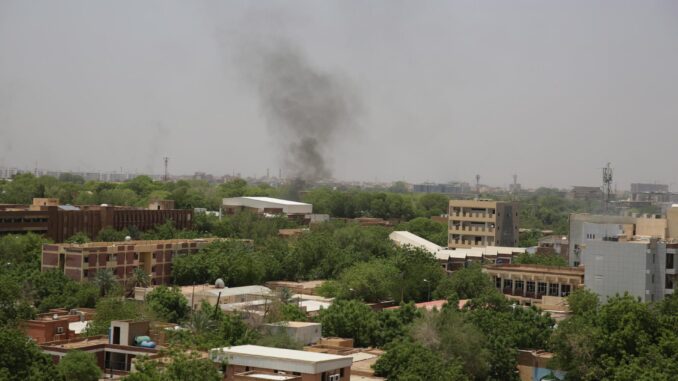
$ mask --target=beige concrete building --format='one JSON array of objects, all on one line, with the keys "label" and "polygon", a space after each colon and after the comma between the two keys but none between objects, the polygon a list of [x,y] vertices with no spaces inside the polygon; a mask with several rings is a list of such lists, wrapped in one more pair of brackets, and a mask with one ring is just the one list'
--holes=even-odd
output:
[{"label": "beige concrete building", "polygon": [[674,239],[678,239],[678,203],[667,210],[667,229],[666,238]]},{"label": "beige concrete building", "polygon": [[483,200],[450,200],[448,218],[448,248],[466,248],[488,246],[501,246],[512,247],[518,245],[518,203]]},{"label": "beige concrete building", "polygon": [[509,298],[523,304],[539,305],[543,303],[548,304],[556,304],[551,300],[543,300],[544,297],[565,297],[575,290],[584,286],[584,269],[580,267],[560,267],[536,265],[510,264],[506,265],[483,265],[483,272],[491,276],[496,288]]}]

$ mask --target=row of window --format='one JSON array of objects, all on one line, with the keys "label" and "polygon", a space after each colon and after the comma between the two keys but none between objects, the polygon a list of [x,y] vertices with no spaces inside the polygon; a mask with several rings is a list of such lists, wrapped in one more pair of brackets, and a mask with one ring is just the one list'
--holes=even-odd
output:
[{"label": "row of window", "polygon": [[571,291],[571,286],[567,284],[552,283],[528,281],[505,279],[497,277],[495,279],[495,284],[496,288],[504,290],[508,292],[521,293],[524,291],[527,293],[535,293],[535,289],[537,294],[553,296],[559,296],[563,297],[569,295]]},{"label": "row of window", "polygon": [[48,218],[0,218],[0,224],[9,224],[30,223],[46,223],[48,222]]}]

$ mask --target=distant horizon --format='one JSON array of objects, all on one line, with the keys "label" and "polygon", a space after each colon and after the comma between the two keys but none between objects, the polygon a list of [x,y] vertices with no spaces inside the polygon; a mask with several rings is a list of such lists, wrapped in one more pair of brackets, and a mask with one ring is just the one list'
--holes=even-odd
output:
[{"label": "distant horizon", "polygon": [[[411,185],[430,183],[435,184],[464,183],[475,187],[475,177],[471,180],[457,180],[453,179],[447,180],[414,182],[404,178],[392,180],[376,179],[369,180],[343,179],[334,178],[317,181],[309,181],[313,183],[332,181],[351,183],[380,184],[392,184],[401,181]],[[37,172],[46,172],[69,173],[73,174],[82,173],[114,174],[155,177],[157,181],[162,181],[157,177],[162,177],[164,173],[149,173],[141,171],[122,171],[81,170],[77,169],[73,170],[67,170],[38,167]],[[202,173],[219,178],[222,177],[231,177],[240,178],[244,180],[252,179],[257,180],[262,180],[267,178],[265,173],[261,175],[240,173],[236,171],[236,174],[228,173],[218,174],[197,170],[192,173],[186,173],[178,174],[169,172],[170,178],[187,177],[193,176],[198,173]],[[525,189],[534,189],[545,188],[561,190],[570,190],[576,186],[602,187],[602,184],[573,184],[569,186],[554,186],[546,184],[528,185],[521,183],[519,178],[518,184]],[[669,186],[669,192],[674,192],[673,188],[677,184],[658,182],[646,182],[638,181],[627,184],[629,185],[620,189],[619,184],[613,182],[613,192],[623,192],[630,191],[630,185],[635,183],[650,184],[661,184]],[[6,166],[0,165],[0,170],[16,169],[24,173],[35,173],[36,168],[23,168],[16,166]],[[503,184],[483,183],[481,175],[481,181],[479,185],[496,188],[508,188],[512,183]],[[271,171],[271,175],[267,179],[288,180],[295,179],[295,177],[278,177],[277,172]]]}]

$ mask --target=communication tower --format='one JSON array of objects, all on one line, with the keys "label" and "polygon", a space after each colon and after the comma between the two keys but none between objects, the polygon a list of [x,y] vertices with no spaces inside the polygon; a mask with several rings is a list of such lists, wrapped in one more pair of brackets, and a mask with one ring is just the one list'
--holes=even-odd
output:
[{"label": "communication tower", "polygon": [[609,162],[603,169],[602,177],[603,181],[603,197],[604,209],[607,213],[609,206],[610,198],[612,191],[613,171]]}]

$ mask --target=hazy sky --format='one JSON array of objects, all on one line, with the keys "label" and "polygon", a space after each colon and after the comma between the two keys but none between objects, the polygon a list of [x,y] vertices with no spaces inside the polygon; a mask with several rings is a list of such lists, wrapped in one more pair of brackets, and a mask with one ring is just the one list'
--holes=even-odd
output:
[{"label": "hazy sky", "polygon": [[162,156],[170,156],[170,173],[202,171],[218,174],[264,175],[267,167],[274,173],[284,164],[290,138],[268,117],[260,95],[267,83],[248,80],[246,53],[252,44],[274,44],[281,40],[293,47],[310,69],[350,88],[357,105],[354,117],[322,144],[325,159],[335,178],[356,180],[469,181],[479,172],[483,183],[506,186],[515,172],[525,186],[599,185],[600,169],[610,160],[620,189],[636,181],[672,183],[673,191],[678,187],[678,1],[344,1],[14,1],[0,0],[0,166],[81,170],[162,171]]}]

